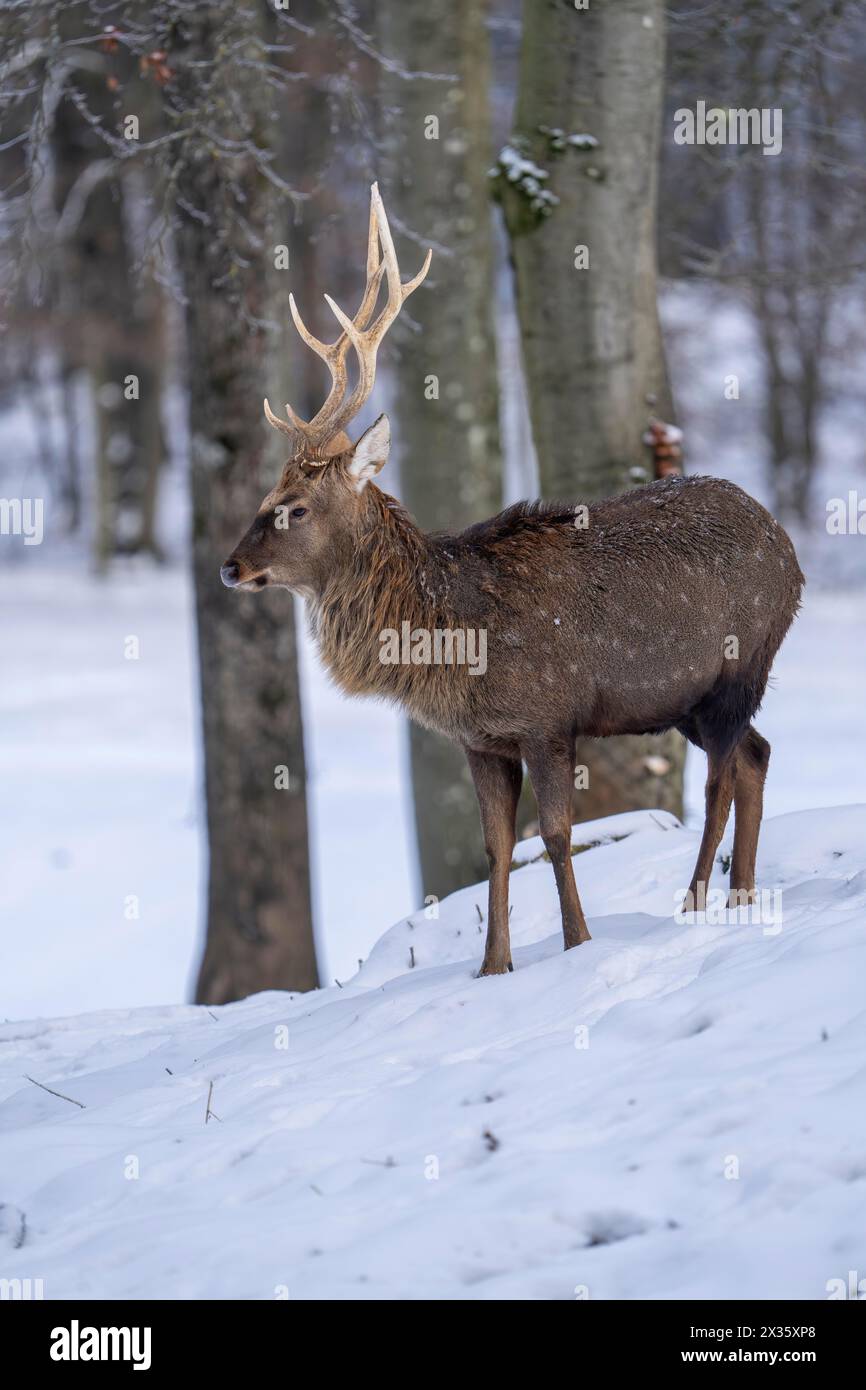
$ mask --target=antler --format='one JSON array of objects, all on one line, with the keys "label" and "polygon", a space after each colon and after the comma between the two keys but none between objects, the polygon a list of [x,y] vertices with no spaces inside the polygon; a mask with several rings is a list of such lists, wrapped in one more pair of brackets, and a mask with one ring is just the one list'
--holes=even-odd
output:
[{"label": "antler", "polygon": [[[382,340],[406,299],[424,281],[433,253],[428,250],[423,266],[416,276],[405,285],[401,284],[396,252],[378,186],[374,183],[371,189],[367,260],[367,282],[363,298],[354,319],[350,320],[329,295],[324,297],[344,331],[332,345],[321,342],[305,327],[291,294],[289,302],[294,323],[302,339],[329,366],[332,382],[326,401],[310,422],[303,421],[290,405],[286,405],[286,422],[273,414],[266,399],[264,405],[266,418],[273,426],[303,445],[323,462],[350,444],[344,429],[366,402],[374,386],[377,352]],[[350,344],[356,350],[359,363],[359,378],[350,396],[346,399],[347,378],[346,358]],[[388,278],[388,301],[372,325],[370,321],[378,296],[383,274]]]}]

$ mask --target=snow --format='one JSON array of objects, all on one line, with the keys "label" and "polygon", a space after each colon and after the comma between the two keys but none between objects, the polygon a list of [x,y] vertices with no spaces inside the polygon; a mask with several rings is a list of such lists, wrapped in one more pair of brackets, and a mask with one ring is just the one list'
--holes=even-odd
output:
[{"label": "snow", "polygon": [[528,200],[533,211],[546,217],[559,202],[559,198],[548,189],[543,186],[549,178],[549,173],[513,145],[507,144],[500,151],[497,164],[490,172],[491,177],[495,178],[502,174],[508,182],[516,186]]},{"label": "snow", "polygon": [[552,872],[537,841],[523,845],[511,881],[514,974],[478,980],[484,888],[467,888],[439,905],[438,920],[418,913],[387,931],[353,981],[299,997],[270,992],[218,1010],[178,1006],[97,1013],[0,1027],[0,1244],[3,1278],[42,1279],[45,1297],[312,1299],[826,1298],[828,1281],[866,1269],[866,1021],[861,982],[866,970],[866,806],[779,815],[765,824],[759,859],[759,883],[782,891],[783,928],[673,920],[696,853],[697,833],[658,811],[575,827],[576,843],[600,842],[573,859],[593,941],[563,954]]},{"label": "snow", "polygon": [[200,873],[194,726],[195,711],[190,592],[175,573],[133,569],[107,583],[52,567],[29,565],[25,574],[5,585],[0,608],[9,658],[0,692],[0,748],[7,808],[0,847],[0,890],[4,927],[0,942],[0,1017],[103,1007],[109,998],[127,1007],[185,995],[196,927],[195,894]]}]

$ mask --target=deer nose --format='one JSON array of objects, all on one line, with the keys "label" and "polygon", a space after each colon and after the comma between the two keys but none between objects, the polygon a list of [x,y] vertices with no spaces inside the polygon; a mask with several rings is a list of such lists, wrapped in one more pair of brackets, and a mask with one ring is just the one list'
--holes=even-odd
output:
[{"label": "deer nose", "polygon": [[240,570],[238,564],[234,562],[227,562],[220,567],[220,578],[225,586],[231,588],[236,587],[239,583]]}]

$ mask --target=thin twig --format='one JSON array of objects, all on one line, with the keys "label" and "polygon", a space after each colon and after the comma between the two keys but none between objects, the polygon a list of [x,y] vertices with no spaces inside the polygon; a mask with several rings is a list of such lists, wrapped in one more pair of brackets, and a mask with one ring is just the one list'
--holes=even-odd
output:
[{"label": "thin twig", "polygon": [[211,1101],[214,1083],[210,1081],[209,1086],[206,1109],[205,1123],[206,1125],[211,1117],[212,1117],[221,1122],[220,1118],[211,1108]]},{"label": "thin twig", "polygon": [[83,1103],[58,1092],[29,1076],[25,1073],[25,1078],[33,1084],[53,1095],[77,1106],[83,1109],[87,1107]]}]

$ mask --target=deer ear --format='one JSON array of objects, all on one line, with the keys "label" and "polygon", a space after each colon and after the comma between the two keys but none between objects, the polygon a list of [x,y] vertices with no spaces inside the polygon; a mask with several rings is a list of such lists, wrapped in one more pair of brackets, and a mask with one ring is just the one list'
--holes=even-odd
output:
[{"label": "deer ear", "polygon": [[357,490],[362,491],[367,482],[378,473],[387,461],[390,447],[390,425],[387,415],[382,414],[365,432],[355,445],[352,459],[348,466],[348,472],[353,479]]}]

